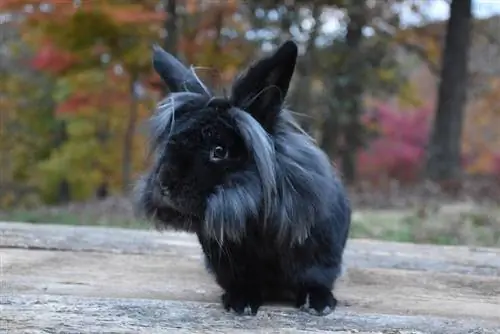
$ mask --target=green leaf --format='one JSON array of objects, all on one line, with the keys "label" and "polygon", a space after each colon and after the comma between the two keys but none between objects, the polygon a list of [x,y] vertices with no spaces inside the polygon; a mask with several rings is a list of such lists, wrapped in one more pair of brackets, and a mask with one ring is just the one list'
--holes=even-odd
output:
[{"label": "green leaf", "polygon": [[69,82],[67,78],[63,77],[57,80],[52,96],[53,97],[55,101],[59,103],[64,101],[65,100],[71,95],[72,91],[71,83]]}]

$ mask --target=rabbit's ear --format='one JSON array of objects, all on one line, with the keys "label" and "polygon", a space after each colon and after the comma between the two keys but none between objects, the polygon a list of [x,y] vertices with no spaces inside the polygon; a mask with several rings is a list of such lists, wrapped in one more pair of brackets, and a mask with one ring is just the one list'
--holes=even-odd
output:
[{"label": "rabbit's ear", "polygon": [[170,91],[174,92],[189,91],[187,92],[197,93],[205,95],[211,95],[207,88],[192,71],[185,66],[176,58],[155,43],[152,47],[153,49],[153,54],[152,61],[154,70],[158,73],[161,78],[167,85]]},{"label": "rabbit's ear", "polygon": [[259,60],[248,68],[246,72],[239,77],[233,85],[232,89],[231,100],[232,104],[239,107],[248,112],[266,127],[273,121],[280,110],[289,88],[290,83],[295,67],[298,54],[297,44],[290,40],[283,44],[272,54]]}]

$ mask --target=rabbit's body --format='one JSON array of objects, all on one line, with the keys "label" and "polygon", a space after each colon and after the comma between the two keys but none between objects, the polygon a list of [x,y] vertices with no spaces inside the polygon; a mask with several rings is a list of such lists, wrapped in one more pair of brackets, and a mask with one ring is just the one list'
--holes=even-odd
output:
[{"label": "rabbit's body", "polygon": [[340,274],[343,254],[349,230],[351,209],[343,187],[327,157],[314,142],[295,122],[290,112],[281,106],[296,62],[297,52],[295,43],[289,42],[281,46],[275,54],[258,62],[234,83],[231,98],[214,98],[206,87],[174,58],[160,49],[155,49],[155,68],[173,91],[160,107],[158,113],[153,119],[153,144],[156,159],[152,170],[138,183],[138,208],[156,222],[158,228],[173,228],[196,233],[205,255],[207,267],[223,290],[222,302],[226,308],[240,313],[249,308],[255,314],[263,302],[292,300],[298,308],[304,306],[321,314],[335,308],[336,301],[331,292],[335,281]]},{"label": "rabbit's body", "polygon": [[311,236],[302,244],[293,246],[277,245],[275,235],[268,235],[258,228],[251,228],[240,242],[229,241],[220,246],[216,241],[199,237],[202,248],[205,254],[208,268],[215,276],[217,282],[227,294],[222,298],[226,308],[232,307],[238,312],[242,311],[249,306],[252,312],[257,312],[257,307],[266,302],[292,302],[295,306],[308,308],[312,311],[328,313],[328,307],[332,311],[336,304],[330,293],[335,280],[339,276],[341,269],[341,256],[343,245],[332,246],[339,242],[342,236],[338,237],[330,222],[325,221],[320,225],[311,229]]}]

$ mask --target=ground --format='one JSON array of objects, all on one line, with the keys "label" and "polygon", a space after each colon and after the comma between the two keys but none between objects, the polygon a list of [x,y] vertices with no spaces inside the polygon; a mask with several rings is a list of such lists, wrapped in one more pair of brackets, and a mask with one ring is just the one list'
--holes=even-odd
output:
[{"label": "ground", "polygon": [[473,181],[461,192],[452,196],[443,195],[426,185],[403,192],[397,188],[387,192],[370,189],[356,189],[351,196],[354,209],[352,229],[345,256],[346,271],[334,291],[340,302],[337,311],[325,317],[312,316],[288,307],[274,305],[264,306],[256,317],[237,317],[224,311],[219,304],[220,290],[205,271],[199,246],[192,235],[180,233],[162,233],[151,231],[151,225],[132,216],[130,200],[119,198],[32,209],[20,209],[0,212],[0,227],[0,331],[7,328],[7,333],[186,333],[384,333],[388,334],[449,333],[500,333],[500,194],[496,195],[484,184]]},{"label": "ground", "polygon": [[334,291],[341,302],[336,312],[325,317],[312,316],[288,307],[273,305],[263,307],[256,317],[237,317],[224,311],[219,304],[220,290],[204,270],[200,249],[193,235],[178,233],[161,233],[142,230],[13,223],[0,223],[0,248],[2,264],[2,326],[10,333],[98,332],[131,333],[173,332],[190,333],[254,333],[258,332],[271,333],[333,332],[338,333],[500,333],[500,249],[420,245],[350,238],[346,252],[346,272]]},{"label": "ground", "polygon": [[[420,193],[401,196],[395,194],[384,203],[380,202],[379,197],[384,199],[385,195],[375,196],[367,194],[357,193],[353,198],[353,222],[350,237],[355,238],[367,238],[380,240],[451,245],[472,245],[477,246],[500,247],[500,203],[480,201],[467,197],[451,200],[438,196],[429,196]],[[134,217],[130,201],[124,198],[109,198],[103,201],[91,201],[80,203],[73,203],[65,206],[45,207],[30,210],[21,209],[0,213],[0,220],[40,223],[54,223],[68,225],[84,225],[113,226],[143,229],[148,229],[151,225]]]}]

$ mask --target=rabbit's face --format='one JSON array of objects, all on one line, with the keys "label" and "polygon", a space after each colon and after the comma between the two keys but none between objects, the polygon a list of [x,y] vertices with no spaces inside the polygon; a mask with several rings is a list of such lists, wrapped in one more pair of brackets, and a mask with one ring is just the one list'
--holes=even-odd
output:
[{"label": "rabbit's face", "polygon": [[[298,51],[294,42],[286,42],[271,55],[260,59],[237,77],[232,85],[229,96],[222,98],[216,97],[195,74],[172,55],[155,45],[153,55],[153,67],[169,88],[170,93],[158,107],[152,120],[151,138],[155,159],[152,169],[136,184],[136,208],[161,226],[171,226],[186,230],[201,229],[209,235],[221,231],[235,238],[240,236],[249,217],[269,215],[278,191],[275,146],[273,138],[275,127],[294,69]],[[194,221],[202,222],[203,226],[193,226]],[[282,218],[288,215],[280,213]]]},{"label": "rabbit's face", "polygon": [[167,140],[157,148],[158,160],[156,183],[162,204],[169,206],[175,210],[188,215],[201,216],[204,212],[206,200],[216,187],[224,182],[225,177],[230,174],[242,169],[247,159],[247,154],[243,141],[237,132],[232,119],[227,112],[227,107],[208,106],[207,108],[190,111],[177,110],[174,125]]}]

